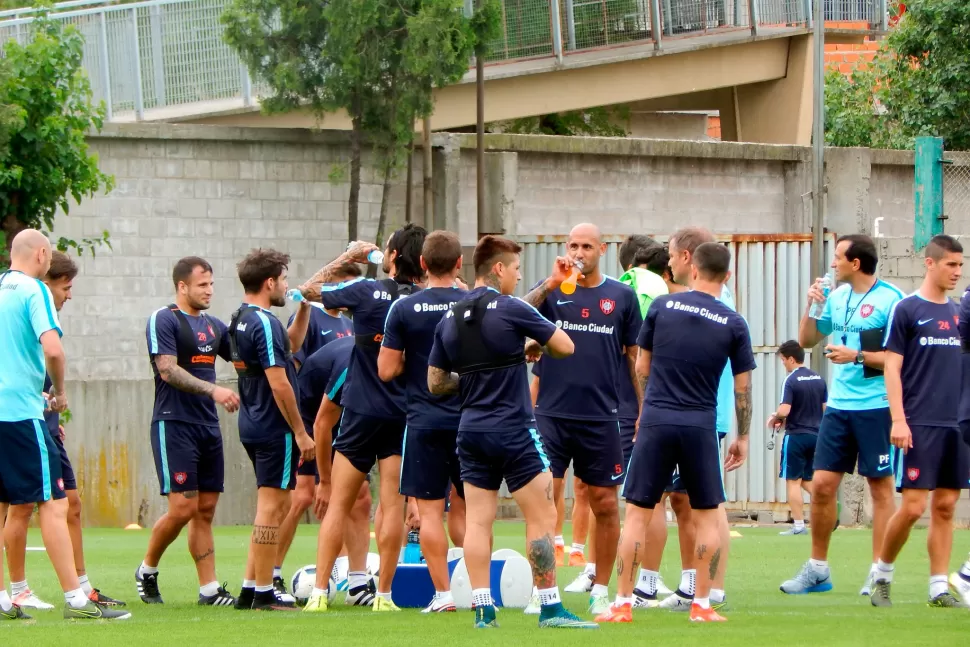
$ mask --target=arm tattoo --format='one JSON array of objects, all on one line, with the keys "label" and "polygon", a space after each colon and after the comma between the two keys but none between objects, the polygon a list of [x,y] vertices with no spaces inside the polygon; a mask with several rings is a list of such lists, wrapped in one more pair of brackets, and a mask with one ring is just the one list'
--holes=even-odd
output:
[{"label": "arm tattoo", "polygon": [[428,386],[430,393],[437,395],[444,395],[459,393],[459,376],[455,373],[449,373],[439,368],[435,367],[429,366],[428,371]]},{"label": "arm tattoo", "polygon": [[547,534],[529,543],[528,557],[532,567],[535,586],[540,589],[554,588],[556,580],[556,564],[554,544],[551,535]]},{"label": "arm tattoo", "polygon": [[523,300],[536,308],[537,308],[544,302],[551,290],[547,286],[544,280],[540,285],[526,295]]},{"label": "arm tattoo", "polygon": [[270,526],[254,525],[252,536],[252,544],[273,545],[278,544],[278,534],[279,530],[278,526]]},{"label": "arm tattoo", "polygon": [[743,391],[735,391],[735,403],[738,426],[737,432],[739,437],[747,436],[750,431],[750,426],[752,415],[752,388],[750,382]]},{"label": "arm tattoo", "polygon": [[215,389],[216,385],[193,376],[178,365],[175,357],[170,355],[158,355],[155,360],[155,364],[162,378],[171,386],[185,392],[205,396],[211,396]]},{"label": "arm tattoo", "polygon": [[709,573],[711,580],[715,580],[718,570],[721,551],[720,548],[717,548],[712,556],[709,569]]},{"label": "arm tattoo", "polygon": [[199,555],[193,555],[193,558],[196,563],[198,563],[214,555],[214,548],[210,548],[203,553]]},{"label": "arm tattoo", "polygon": [[[634,352],[631,358],[628,352],[627,357],[628,365],[631,378],[638,400],[638,404],[643,402],[647,378],[641,380],[636,371],[636,352]],[[634,346],[633,350],[636,351]]]},{"label": "arm tattoo", "polygon": [[306,283],[308,285],[333,282],[333,277],[347,274],[347,268],[355,264],[347,258],[346,253],[335,259],[315,273]]},{"label": "arm tattoo", "polygon": [[642,403],[643,394],[645,394],[649,376],[642,376],[636,375],[636,385],[639,390],[639,394]]}]

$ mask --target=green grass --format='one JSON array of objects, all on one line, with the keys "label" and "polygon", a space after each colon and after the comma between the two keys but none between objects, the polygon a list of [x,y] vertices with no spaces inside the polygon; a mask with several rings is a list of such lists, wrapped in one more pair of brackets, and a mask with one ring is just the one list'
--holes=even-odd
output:
[{"label": "green grass", "polygon": [[[733,539],[728,575],[729,622],[723,625],[691,626],[685,615],[652,610],[635,613],[634,625],[603,626],[597,634],[580,631],[538,632],[536,618],[512,609],[500,610],[498,631],[475,632],[470,611],[427,617],[412,609],[393,615],[343,607],[341,595],[335,609],[326,615],[309,617],[298,614],[261,614],[195,606],[198,591],[193,564],[187,553],[184,536],[177,540],[161,564],[160,587],[167,604],[151,608],[137,600],[132,574],[143,555],[149,531],[90,529],[84,533],[91,582],[109,595],[127,600],[134,618],[122,623],[68,622],[61,619],[62,597],[44,552],[29,552],[27,567],[30,585],[42,598],[57,605],[56,612],[33,612],[35,623],[0,622],[0,645],[196,646],[277,644],[294,645],[344,644],[351,645],[454,645],[463,644],[515,646],[528,644],[585,645],[593,638],[601,644],[808,645],[897,645],[964,644],[970,630],[970,610],[931,609],[926,606],[928,574],[924,530],[915,530],[897,565],[893,609],[878,611],[857,595],[870,561],[870,534],[867,530],[840,529],[834,534],[831,560],[835,589],[832,593],[788,597],[777,590],[780,582],[794,574],[808,555],[809,537],[779,537],[779,528],[738,528],[744,537]],[[238,593],[248,538],[247,528],[218,528],[216,556],[219,574]],[[314,561],[316,527],[302,526],[283,571],[287,578],[300,566]],[[523,525],[516,523],[498,523],[495,545],[524,551]],[[668,586],[677,587],[679,572],[675,529],[671,529],[663,571]],[[970,531],[956,532],[952,568],[959,566],[970,546]],[[586,595],[564,594],[565,605],[584,617]],[[580,569],[560,568],[560,586],[567,584]],[[41,545],[38,531],[31,530],[30,545]]]}]

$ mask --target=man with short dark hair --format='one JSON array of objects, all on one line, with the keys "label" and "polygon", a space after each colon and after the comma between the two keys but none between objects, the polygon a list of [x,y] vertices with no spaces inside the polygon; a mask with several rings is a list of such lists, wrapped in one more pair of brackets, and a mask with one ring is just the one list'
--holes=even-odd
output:
[{"label": "man with short dark hair", "polygon": [[804,366],[805,352],[795,339],[782,343],[777,353],[787,372],[787,376],[783,385],[781,402],[775,412],[770,415],[767,424],[772,431],[772,444],[775,431],[784,428],[785,434],[781,449],[782,454],[779,478],[785,479],[789,504],[793,520],[793,527],[780,535],[798,535],[807,533],[804,522],[804,510],[801,489],[811,495],[810,485],[813,478],[813,465],[819,425],[825,408],[827,389],[824,379],[818,374]]},{"label": "man with short dark hair", "polygon": [[457,452],[457,438],[460,416],[458,396],[438,397],[428,391],[428,360],[434,341],[435,329],[445,314],[467,293],[457,287],[455,282],[462,265],[462,247],[457,234],[445,231],[432,231],[425,239],[420,260],[422,268],[428,273],[425,289],[404,299],[393,302],[387,316],[378,362],[379,377],[386,382],[404,374],[406,381],[407,424],[404,438],[399,492],[416,502],[421,521],[420,544],[436,593],[423,613],[456,611],[450,587],[450,576],[447,563],[448,542],[443,522],[446,498],[453,483],[456,487],[458,496],[463,497]]},{"label": "man with short dark hair", "polygon": [[[837,522],[836,495],[844,473],[852,473],[858,462],[858,473],[867,479],[873,504],[872,563],[860,594],[869,596],[886,525],[895,508],[893,492],[893,473],[895,450],[890,443],[891,420],[883,372],[885,354],[883,339],[892,308],[905,296],[899,289],[875,276],[878,254],[872,239],[865,235],[853,234],[838,238],[832,264],[835,280],[842,283],[825,298],[820,277],[808,290],[806,308],[799,325],[799,342],[803,348],[814,348],[828,335],[835,337],[824,348],[825,357],[831,362],[832,382],[819,430],[813,467],[814,473],[812,493],[811,556],[796,576],[780,585],[783,593],[798,594],[830,591],[832,586],[827,558],[830,541]],[[815,303],[824,304],[819,318],[812,316]]]},{"label": "man with short dark hair", "polygon": [[662,247],[661,244],[649,236],[641,234],[632,234],[619,246],[618,255],[618,259],[620,266],[626,270],[638,265],[635,259],[638,254],[655,247]]},{"label": "man with short dark hair", "polygon": [[291,600],[278,598],[273,587],[273,570],[279,538],[279,528],[290,506],[290,492],[295,486],[297,469],[301,460],[313,460],[315,456],[314,443],[305,430],[296,398],[296,371],[291,359],[291,349],[302,345],[306,331],[310,306],[304,302],[299,305],[293,325],[286,329],[269,308],[285,306],[289,255],[270,249],[257,249],[250,252],[237,266],[239,279],[244,289],[243,303],[233,315],[227,332],[233,364],[237,371],[240,399],[239,436],[253,465],[258,489],[256,512],[242,589],[235,605],[237,609],[268,610],[293,610],[296,606]]},{"label": "man with short dark hair", "polygon": [[912,528],[923,515],[932,496],[927,547],[930,567],[929,606],[968,608],[950,593],[947,575],[953,540],[953,515],[962,489],[967,489],[970,458],[960,433],[958,419],[962,365],[959,329],[959,308],[946,295],[957,286],[962,273],[964,247],[949,235],[936,235],[925,248],[925,275],[919,290],[897,302],[891,313],[886,333],[885,382],[892,418],[891,441],[899,453],[895,487],[902,495],[901,504],[888,522],[880,551],[870,604],[879,607],[892,607],[890,591],[895,561],[906,542]]},{"label": "man with short dark hair", "polygon": [[175,264],[172,277],[176,295],[174,303],[155,311],[147,321],[146,332],[149,358],[154,375],[155,395],[150,434],[152,448],[161,495],[167,498],[168,509],[153,526],[145,556],[135,575],[136,587],[141,601],[151,604],[163,604],[159,588],[159,563],[165,551],[187,524],[189,533],[188,547],[195,563],[200,585],[199,605],[230,606],[236,601],[218,582],[216,577],[212,521],[220,494],[224,488],[224,455],[216,403],[231,413],[238,409],[239,397],[230,389],[216,385],[215,357],[231,361],[225,326],[220,320],[205,313],[210,306],[213,290],[212,266],[200,257],[184,257]]}]

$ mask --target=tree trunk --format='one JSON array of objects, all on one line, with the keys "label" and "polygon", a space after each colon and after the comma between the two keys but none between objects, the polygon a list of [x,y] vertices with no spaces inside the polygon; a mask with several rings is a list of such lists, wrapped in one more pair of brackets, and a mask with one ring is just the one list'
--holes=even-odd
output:
[{"label": "tree trunk", "polygon": [[412,222],[413,186],[412,188],[413,178],[413,160],[414,146],[412,141],[408,148],[408,152],[406,178],[405,215],[405,222],[408,223]]},{"label": "tree trunk", "polygon": [[[383,184],[382,191],[382,197],[376,235],[375,238],[375,243],[379,248],[383,249],[384,245],[384,230],[385,230],[392,183],[391,184],[392,172],[393,170],[390,164],[386,164],[384,170]],[[376,266],[369,264],[368,271],[368,276],[372,278],[376,275]]]},{"label": "tree trunk", "polygon": [[[0,267],[4,268],[9,267],[10,251],[14,237],[28,227],[13,214],[5,216],[0,223],[0,229],[3,235],[4,243],[0,248]],[[15,195],[12,200],[15,209],[17,199]]]},{"label": "tree trunk", "polygon": [[359,203],[361,180],[361,120],[359,116],[355,116],[352,121],[351,142],[351,156],[350,185],[348,203],[348,243],[358,240],[358,225]]}]

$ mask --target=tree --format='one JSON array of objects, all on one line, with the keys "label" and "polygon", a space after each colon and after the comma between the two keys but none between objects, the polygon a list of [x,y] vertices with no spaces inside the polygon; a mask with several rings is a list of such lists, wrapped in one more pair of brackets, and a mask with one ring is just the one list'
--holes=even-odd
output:
[{"label": "tree", "polygon": [[970,150],[970,4],[964,0],[915,0],[906,3],[904,12],[871,63],[860,63],[848,80],[829,73],[826,82],[826,126],[834,129],[826,135],[827,144],[840,145],[909,148],[915,136],[943,136],[947,148],[953,150]]},{"label": "tree", "polygon": [[319,118],[339,110],[346,111],[352,122],[348,232],[350,240],[357,238],[362,145],[365,138],[373,145],[384,183],[377,243],[382,244],[392,173],[401,163],[414,134],[415,121],[433,112],[432,89],[455,82],[467,71],[469,58],[476,44],[492,35],[498,12],[491,1],[470,19],[462,14],[463,0],[363,0],[308,3],[298,0],[234,0],[223,16],[227,42],[238,52],[253,76],[268,83],[272,94],[262,99],[263,109],[271,113],[306,107]]},{"label": "tree", "polygon": [[[113,177],[99,171],[97,156],[89,153],[86,136],[90,129],[101,130],[105,114],[104,104],[93,106],[90,85],[82,67],[83,38],[75,28],[40,15],[30,26],[29,40],[24,46],[11,39],[4,46],[5,60],[0,72],[0,239],[5,255],[14,236],[25,228],[52,230],[57,208],[69,213],[71,197],[75,202],[113,188]],[[59,248],[93,249],[100,244],[108,244],[108,235],[105,231],[101,237],[76,241],[62,237],[56,242]]]},{"label": "tree", "polygon": [[615,107],[596,107],[585,110],[528,117],[490,124],[486,124],[489,130],[513,134],[532,134],[572,136],[625,137],[629,134],[630,109],[624,106]]}]

